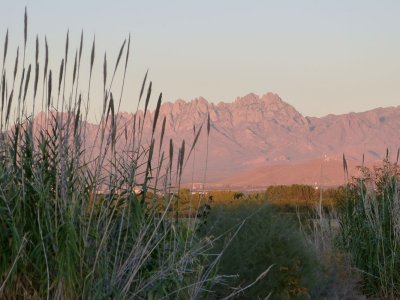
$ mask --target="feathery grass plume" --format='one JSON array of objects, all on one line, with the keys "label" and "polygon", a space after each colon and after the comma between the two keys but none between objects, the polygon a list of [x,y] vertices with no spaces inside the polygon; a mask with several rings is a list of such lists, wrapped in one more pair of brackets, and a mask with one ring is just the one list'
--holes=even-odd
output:
[{"label": "feathery grass plume", "polygon": [[75,83],[77,68],[77,50],[75,53],[74,63],[73,70],[73,76],[72,85],[76,84]]},{"label": "feathery grass plume", "polygon": [[125,39],[120,49],[115,66],[112,78],[110,84],[110,90],[118,67],[121,57],[123,53],[124,48],[126,43],[126,41]]},{"label": "feathery grass plume", "polygon": [[49,108],[51,104],[51,100],[52,86],[52,72],[53,71],[49,70],[48,83],[48,90],[47,97],[48,95],[47,107]]},{"label": "feathery grass plume", "polygon": [[8,124],[9,119],[11,111],[11,107],[12,103],[14,90],[12,90],[9,96],[7,109],[6,118],[6,123]]},{"label": "feathery grass plume", "polygon": [[396,163],[397,165],[399,161],[400,149],[400,148],[398,148],[397,153],[396,159]]},{"label": "feathery grass plume", "polygon": [[79,49],[79,65],[80,63],[82,54],[83,44],[83,31],[82,29],[81,34]]},{"label": "feathery grass plume", "polygon": [[25,56],[25,52],[27,40],[27,24],[28,20],[27,13],[27,9],[25,6],[24,22],[24,58]]},{"label": "feathery grass plume", "polygon": [[3,111],[5,100],[6,83],[5,79],[6,77],[6,76],[5,72],[3,72],[1,83],[1,105],[2,109],[1,107],[2,113]]},{"label": "feathery grass plume", "polygon": [[209,136],[210,132],[210,125],[211,127],[210,122],[210,115],[208,112],[207,117],[207,136]]},{"label": "feathery grass plume", "polygon": [[35,57],[35,63],[38,63],[39,53],[39,42],[38,35],[36,35],[36,42]]},{"label": "feathery grass plume", "polygon": [[64,59],[62,59],[61,62],[59,71],[59,75],[58,90],[58,95],[60,95],[60,90],[63,77],[64,71]]},{"label": "feathery grass plume", "polygon": [[155,139],[153,138],[150,145],[148,154],[147,163],[145,174],[144,185],[145,186],[147,187],[147,183],[150,178],[149,174],[150,175],[152,171],[152,160],[154,151]]},{"label": "feathery grass plume", "polygon": [[173,156],[174,152],[173,141],[174,140],[170,139],[169,148],[169,168],[170,172],[172,172]]},{"label": "feathery grass plume", "polygon": [[183,140],[182,143],[180,150],[180,155],[178,163],[179,165],[179,182],[180,182],[183,170],[184,157],[185,153],[185,140]]},{"label": "feathery grass plume", "polygon": [[130,49],[131,38],[130,33],[128,39],[128,43],[127,50],[125,60],[125,72],[126,72],[128,64]]},{"label": "feathery grass plume", "polygon": [[45,36],[45,61],[44,68],[43,81],[45,81],[45,78],[47,77],[48,65],[48,61],[49,53],[47,39]]},{"label": "feathery grass plume", "polygon": [[66,71],[67,61],[68,63],[68,58],[69,42],[69,28],[67,31],[66,37],[65,52],[65,69]]},{"label": "feathery grass plume", "polygon": [[3,71],[5,66],[4,67],[6,59],[7,55],[8,43],[8,36],[9,34],[8,29],[7,29],[4,45],[3,61],[2,71]]},{"label": "feathery grass plume", "polygon": [[14,66],[13,79],[14,83],[15,81],[18,67],[19,53],[19,47],[17,47],[17,52]]},{"label": "feathery grass plume", "polygon": [[27,92],[30,79],[31,67],[31,63],[28,67],[27,76],[26,78],[24,91],[23,102],[25,102]]},{"label": "feathery grass plume", "polygon": [[362,167],[364,167],[365,161],[365,156],[363,152],[362,159]]},{"label": "feathery grass plume", "polygon": [[22,75],[21,77],[19,90],[18,99],[19,100],[21,99],[21,95],[24,81],[25,77],[25,68],[23,68]]},{"label": "feathery grass plume", "polygon": [[148,87],[147,94],[145,102],[144,114],[143,118],[145,119],[147,112],[149,101],[151,96],[152,88],[152,83],[150,80],[150,83]]},{"label": "feathery grass plume", "polygon": [[74,124],[74,137],[76,137],[77,131],[79,124],[80,112],[81,106],[81,102],[82,98],[80,93],[78,103],[78,107],[76,112]]},{"label": "feathery grass plume", "polygon": [[34,88],[34,98],[36,98],[38,84],[39,74],[39,64],[40,63],[36,62],[35,67],[35,71]]},{"label": "feathery grass plume", "polygon": [[165,132],[166,121],[166,117],[165,115],[163,119],[161,131],[160,138],[159,153],[161,152],[161,148],[163,143],[163,140]]},{"label": "feathery grass plume", "polygon": [[144,77],[141,87],[140,93],[139,95],[139,99],[137,105],[136,111],[138,111],[138,108],[141,101],[144,90],[146,83],[148,74],[148,70],[147,70]]},{"label": "feathery grass plume", "polygon": [[93,41],[91,53],[90,60],[90,76],[91,78],[94,63],[95,55],[95,37],[94,35]]},{"label": "feathery grass plume", "polygon": [[203,124],[199,127],[199,129],[195,137],[191,147],[188,155],[186,159],[185,166],[188,161],[192,152],[194,149],[197,143],[199,137],[202,130]]},{"label": "feathery grass plume", "polygon": [[112,139],[111,140],[112,144],[112,149],[115,150],[116,136],[116,132],[117,128],[116,127],[115,117],[114,102],[113,95],[114,94],[110,93],[110,100],[109,104],[111,115],[111,135]]},{"label": "feathery grass plume", "polygon": [[346,159],[344,153],[343,155],[343,169],[345,176],[345,180],[348,181],[348,167]]},{"label": "feathery grass plume", "polygon": [[128,64],[130,48],[130,44],[131,40],[130,37],[130,33],[128,39],[128,44],[126,53],[125,60],[124,70],[122,84],[119,101],[118,102],[118,106],[117,110],[118,112],[120,111],[120,107],[122,99],[122,97],[125,85],[126,75]]},{"label": "feathery grass plume", "polygon": [[126,41],[125,39],[120,49],[117,59],[116,64],[114,70],[114,75],[118,67],[121,57],[123,53],[124,48],[125,48]]},{"label": "feathery grass plume", "polygon": [[152,135],[154,135],[155,129],[156,127],[159,114],[162,100],[162,93],[160,93],[157,104],[156,109],[154,115],[154,117],[152,129]]}]

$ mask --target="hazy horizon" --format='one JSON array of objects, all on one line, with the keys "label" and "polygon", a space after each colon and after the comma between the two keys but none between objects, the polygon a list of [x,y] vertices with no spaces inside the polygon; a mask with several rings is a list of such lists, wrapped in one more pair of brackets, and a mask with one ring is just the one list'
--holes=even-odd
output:
[{"label": "hazy horizon", "polygon": [[[132,44],[128,78],[121,107],[121,111],[132,111],[144,73],[149,69],[149,78],[153,81],[154,99],[160,91],[164,93],[164,101],[173,101],[180,98],[188,101],[201,96],[213,103],[230,102],[249,93],[264,94],[268,92],[276,93],[305,116],[319,116],[364,111],[381,106],[395,106],[399,105],[400,85],[400,41],[399,37],[400,19],[400,2],[390,1],[352,1],[318,2],[307,0],[295,2],[285,1],[257,1],[251,2],[229,1],[190,3],[182,1],[116,2],[111,5],[105,1],[72,1],[57,3],[48,0],[7,2],[0,13],[0,40],[4,39],[8,27],[10,35],[9,59],[13,59],[17,43],[21,44],[23,37],[23,12],[26,4],[29,18],[28,46],[33,50],[36,33],[42,46],[46,34],[55,71],[63,55],[66,32],[69,28],[71,45],[70,62],[79,40],[81,29],[85,31],[85,50],[84,55],[88,56],[94,35],[96,35],[96,54],[95,71],[100,77],[103,57],[106,50],[111,70],[122,41],[131,33]],[[97,96],[93,87],[93,98]]]}]

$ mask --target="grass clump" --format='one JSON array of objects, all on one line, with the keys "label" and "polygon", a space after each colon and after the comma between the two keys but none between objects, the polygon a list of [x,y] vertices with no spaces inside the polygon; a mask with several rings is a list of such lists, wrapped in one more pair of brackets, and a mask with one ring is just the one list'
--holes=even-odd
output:
[{"label": "grass clump", "polygon": [[[0,85],[1,108],[0,130],[0,299],[58,299],[181,298],[185,299],[204,296],[215,281],[210,270],[205,267],[206,251],[210,244],[209,240],[197,238],[194,234],[195,229],[187,226],[179,220],[166,216],[175,198],[170,191],[174,184],[179,184],[185,155],[185,142],[179,149],[179,154],[174,156],[173,140],[170,141],[169,162],[162,150],[165,127],[165,117],[160,129],[158,120],[162,96],[158,97],[157,108],[153,114],[147,110],[152,93],[152,85],[145,75],[132,123],[122,122],[118,115],[129,58],[130,38],[123,42],[110,77],[107,71],[107,59],[104,55],[103,72],[103,108],[96,136],[88,136],[87,121],[92,86],[101,86],[92,83],[92,73],[96,55],[94,39],[89,54],[88,82],[84,82],[79,75],[85,58],[83,32],[78,47],[71,58],[67,33],[64,56],[56,73],[50,65],[47,39],[41,47],[37,37],[34,60],[25,57],[27,42],[27,16],[25,12],[24,28],[23,59],[19,57],[19,47],[12,71],[8,70],[8,31],[5,38]],[[123,82],[120,89],[113,87],[114,77],[119,71]],[[138,110],[141,99],[145,99],[144,111]],[[40,118],[34,118],[36,110],[42,107]],[[156,205],[163,198],[163,211]],[[144,124],[151,122],[151,129],[146,131]],[[39,59],[43,49],[44,63]],[[142,193],[135,192],[139,185]],[[154,148],[160,148],[158,156]]]},{"label": "grass clump", "polygon": [[351,254],[353,264],[359,271],[363,277],[363,288],[366,294],[385,298],[396,299],[400,298],[400,188],[399,179],[400,171],[397,162],[392,164],[387,157],[383,162],[383,166],[372,169],[361,167],[362,176],[355,179],[353,183],[348,185],[340,200],[339,215],[340,229],[338,239],[340,247]]},{"label": "grass clump", "polygon": [[[206,223],[202,229],[202,233],[212,237],[222,237],[214,244],[213,253],[218,253],[225,248],[218,265],[218,273],[231,276],[226,286],[219,286],[217,298],[234,294],[237,298],[254,299],[269,297],[273,299],[308,299],[316,281],[317,269],[317,261],[312,252],[308,249],[304,239],[294,222],[281,216],[271,205],[260,205],[249,203],[235,206],[221,206],[213,208]],[[228,286],[239,286],[234,291]]]}]

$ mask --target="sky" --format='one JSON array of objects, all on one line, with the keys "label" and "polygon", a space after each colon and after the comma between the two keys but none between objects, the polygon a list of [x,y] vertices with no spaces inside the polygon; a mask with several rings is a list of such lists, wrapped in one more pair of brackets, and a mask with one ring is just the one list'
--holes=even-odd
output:
[{"label": "sky", "polygon": [[[0,13],[0,42],[4,39],[7,27],[10,33],[10,53],[23,41],[23,14],[26,5],[29,19],[28,42],[32,47],[37,33],[41,42],[47,37],[53,65],[57,69],[63,54],[66,33],[69,29],[72,50],[79,45],[80,31],[84,29],[85,45],[84,56],[89,60],[91,43],[95,34],[96,40],[96,58],[94,71],[99,79],[93,88],[93,98],[100,98],[102,67],[105,51],[111,71],[121,45],[130,33],[132,41],[128,75],[121,110],[134,112],[142,78],[148,68],[155,96],[162,91],[164,101],[173,101],[179,98],[189,100],[201,96],[212,102],[232,102],[238,97],[252,92],[260,95],[273,91],[307,117],[363,111],[377,107],[400,105],[400,1],[394,0],[291,0],[262,1],[212,0],[192,1],[188,0],[140,1],[71,0],[67,1],[41,0],[21,1],[3,1]],[[100,102],[93,104],[94,109],[101,107]],[[122,78],[117,74],[116,80],[119,84]]]}]

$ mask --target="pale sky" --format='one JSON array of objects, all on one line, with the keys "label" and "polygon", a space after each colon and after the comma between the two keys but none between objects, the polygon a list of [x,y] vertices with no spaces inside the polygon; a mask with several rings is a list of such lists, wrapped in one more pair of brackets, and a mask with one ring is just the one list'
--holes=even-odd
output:
[{"label": "pale sky", "polygon": [[10,34],[10,51],[13,57],[17,42],[23,44],[23,8],[27,5],[29,20],[29,44],[34,49],[35,34],[39,34],[41,43],[46,35],[49,42],[50,51],[56,70],[63,55],[66,31],[70,30],[71,50],[78,45],[81,28],[85,33],[85,55],[88,62],[93,35],[96,34],[96,72],[101,75],[104,52],[106,51],[111,70],[122,41],[131,33],[132,47],[126,92],[121,110],[133,111],[141,81],[147,68],[156,93],[163,92],[165,101],[172,101],[180,98],[188,100],[201,96],[212,102],[228,102],[252,92],[261,94],[274,91],[303,114],[309,116],[320,116],[332,113],[338,114],[353,111],[363,111],[380,106],[400,106],[400,0],[297,0],[255,1],[213,0],[191,1],[187,0],[139,1],[72,0],[66,1],[40,0],[22,1],[3,1],[0,13],[0,50],[8,27]]}]

